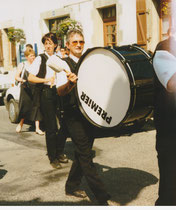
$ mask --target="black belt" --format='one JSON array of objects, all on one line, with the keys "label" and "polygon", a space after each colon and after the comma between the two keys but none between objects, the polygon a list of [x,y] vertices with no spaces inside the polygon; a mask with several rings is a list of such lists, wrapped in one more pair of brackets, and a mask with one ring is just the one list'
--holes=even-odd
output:
[{"label": "black belt", "polygon": [[56,86],[55,85],[51,87],[49,86],[51,85],[43,85],[43,89],[56,89]]}]

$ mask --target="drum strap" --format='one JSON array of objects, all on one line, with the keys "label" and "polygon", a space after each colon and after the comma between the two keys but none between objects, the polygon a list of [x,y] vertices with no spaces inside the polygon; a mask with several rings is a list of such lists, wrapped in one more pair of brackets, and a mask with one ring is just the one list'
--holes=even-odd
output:
[{"label": "drum strap", "polygon": [[[75,94],[73,89],[70,93],[65,96],[59,96],[59,107],[60,117],[62,118],[64,114],[64,111],[69,110],[69,109],[77,107],[76,103],[76,99]],[[69,57],[65,57],[67,58],[62,58],[62,60],[63,60],[67,63],[70,68],[71,72],[75,73],[76,75],[76,65],[77,65],[75,61]]]}]

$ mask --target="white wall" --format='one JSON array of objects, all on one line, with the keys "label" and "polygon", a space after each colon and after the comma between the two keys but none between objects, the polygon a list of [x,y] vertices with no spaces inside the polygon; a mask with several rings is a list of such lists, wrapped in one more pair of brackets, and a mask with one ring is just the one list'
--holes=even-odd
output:
[{"label": "white wall", "polygon": [[[48,32],[48,28],[43,20],[41,20],[40,14],[44,12],[50,11],[54,11],[59,8],[67,7],[71,9],[71,17],[81,22],[83,26],[86,42],[88,47],[98,46],[103,45],[103,28],[101,27],[102,21],[97,9],[93,7],[93,0],[36,0],[25,1],[23,0],[5,0],[7,1],[1,0],[3,2],[0,8],[0,15],[2,11],[10,11],[8,12],[4,12],[3,19],[0,16],[0,23],[4,21],[1,20],[7,20],[12,19],[12,26],[23,28],[25,32],[26,36],[26,42],[31,43],[38,42],[39,49],[43,47],[40,42],[41,38],[44,33]],[[136,20],[136,0],[116,0],[117,6],[117,27],[118,35],[117,33],[118,44],[122,45],[127,44],[136,43],[137,39]],[[23,24],[17,24],[17,19],[21,19]],[[105,4],[109,1],[105,1],[104,0]],[[97,1],[101,3],[103,1]]]},{"label": "white wall", "polygon": [[[5,28],[12,27],[21,28],[24,30],[26,37],[26,43],[30,43],[32,44],[37,43],[39,53],[43,51],[43,46],[41,42],[41,38],[44,34],[48,32],[47,20],[52,18],[56,18],[61,16],[65,14],[70,15],[70,17],[82,23],[86,42],[85,49],[97,46],[104,46],[103,28],[103,24],[102,19],[98,11],[98,7],[109,6],[116,3],[117,13],[117,39],[118,45],[131,44],[137,42],[136,15],[136,0],[32,0],[28,1],[22,0],[0,0],[0,28]],[[98,6],[95,7],[95,1]],[[17,49],[18,51],[18,44]]]},{"label": "white wall", "polygon": [[90,2],[85,2],[80,4],[74,5],[73,4],[72,9],[74,12],[71,18],[72,18],[80,22],[82,22],[81,23],[83,27],[84,36],[86,41],[85,45],[85,49],[89,47],[93,47],[92,38],[94,31],[93,25],[93,21],[94,21],[91,16],[93,7],[92,4],[92,2],[88,1]]},{"label": "white wall", "polygon": [[123,45],[137,43],[137,34],[136,15],[136,0],[118,0],[117,11],[118,9],[117,21],[119,33],[117,38],[120,45]]}]

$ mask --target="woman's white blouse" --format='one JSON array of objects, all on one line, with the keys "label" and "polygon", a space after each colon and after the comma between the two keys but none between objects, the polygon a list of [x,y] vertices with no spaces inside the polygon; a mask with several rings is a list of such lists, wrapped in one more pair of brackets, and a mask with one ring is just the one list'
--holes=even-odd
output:
[{"label": "woman's white blouse", "polygon": [[[41,57],[39,56],[37,56],[33,62],[28,68],[27,70],[30,71],[28,72],[36,76],[39,72],[40,67],[41,63]],[[50,67],[46,65],[46,74],[45,78],[48,79],[54,76],[55,74],[55,73]],[[51,84],[49,81],[48,83],[44,83],[44,84],[48,85],[52,85]],[[45,54],[49,57],[50,57],[46,52]],[[56,84],[56,79],[54,84],[55,86]]]}]

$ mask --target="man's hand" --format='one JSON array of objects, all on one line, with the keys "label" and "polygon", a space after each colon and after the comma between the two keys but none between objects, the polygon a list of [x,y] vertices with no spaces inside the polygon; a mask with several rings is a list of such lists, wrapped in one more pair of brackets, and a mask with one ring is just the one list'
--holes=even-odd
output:
[{"label": "man's hand", "polygon": [[69,72],[67,70],[66,74],[68,81],[67,83],[57,88],[57,91],[59,96],[63,96],[69,93],[76,85],[78,78],[75,73]]},{"label": "man's hand", "polygon": [[53,85],[55,80],[55,77],[54,76],[46,79],[45,80],[46,83],[49,82]]},{"label": "man's hand", "polygon": [[66,73],[68,81],[71,83],[76,84],[78,79],[78,77],[76,76],[77,75],[71,72],[68,72]]}]

